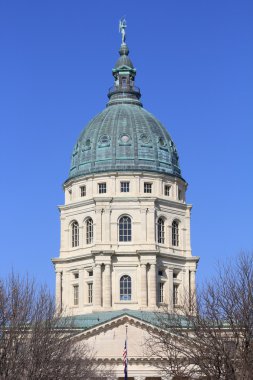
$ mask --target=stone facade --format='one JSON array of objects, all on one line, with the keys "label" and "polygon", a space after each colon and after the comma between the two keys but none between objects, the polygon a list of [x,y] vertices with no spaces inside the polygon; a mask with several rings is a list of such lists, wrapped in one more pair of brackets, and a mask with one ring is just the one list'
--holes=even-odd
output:
[{"label": "stone facade", "polygon": [[[195,275],[197,258],[192,256],[190,242],[190,217],[191,205],[187,205],[185,201],[186,184],[182,179],[154,173],[134,173],[106,173],[102,175],[93,175],[71,180],[65,183],[65,205],[59,207],[61,215],[61,242],[60,257],[53,260],[56,272],[56,286],[57,302],[60,307],[72,314],[83,314],[101,310],[116,310],[124,308],[146,310],[157,310],[165,304],[169,305],[171,312],[179,303],[184,294],[195,290]],[[131,235],[129,241],[120,241],[119,230],[119,221],[122,216],[128,216],[131,221]],[[120,280],[125,274],[131,278],[131,293],[129,301],[120,296]],[[172,221],[178,221],[178,241],[173,244]],[[73,247],[73,222],[77,222],[78,243]],[[121,192],[122,183],[128,183],[128,192]],[[99,184],[105,184],[106,188],[105,193],[99,193]],[[86,236],[90,233],[87,220],[92,220],[92,236]],[[151,185],[151,193],[144,193],[145,184]],[[160,218],[163,222],[162,231],[158,224]],[[81,194],[85,186],[85,195]],[[173,296],[173,289],[178,293]]]}]

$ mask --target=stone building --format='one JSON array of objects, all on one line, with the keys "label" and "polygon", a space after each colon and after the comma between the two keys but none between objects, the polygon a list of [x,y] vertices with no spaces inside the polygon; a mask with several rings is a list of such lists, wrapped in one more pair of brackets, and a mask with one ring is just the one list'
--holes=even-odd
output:
[{"label": "stone building", "polygon": [[80,329],[80,340],[84,339],[94,346],[98,360],[114,365],[118,380],[123,377],[122,353],[125,339],[125,325],[128,324],[128,379],[161,379],[158,371],[146,356],[143,344],[147,325],[152,326],[156,313],[167,305],[171,314],[178,307],[184,295],[195,291],[195,277],[198,257],[192,256],[190,238],[190,223],[191,205],[186,203],[187,182],[182,177],[176,147],[165,127],[149,112],[142,107],[140,89],[135,86],[136,71],[129,56],[129,50],[124,37],[119,51],[120,55],[112,71],[114,82],[108,93],[109,100],[104,110],[92,119],[81,133],[73,149],[70,172],[64,184],[65,204],[60,207],[61,234],[60,257],[53,259],[56,275],[56,301],[59,308],[74,316],[77,325]]}]

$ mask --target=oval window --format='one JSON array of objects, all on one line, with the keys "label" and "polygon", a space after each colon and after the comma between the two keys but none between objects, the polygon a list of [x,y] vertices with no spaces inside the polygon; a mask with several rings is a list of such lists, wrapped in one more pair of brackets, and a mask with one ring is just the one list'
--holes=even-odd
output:
[{"label": "oval window", "polygon": [[105,144],[109,143],[109,136],[105,135],[104,135],[100,137],[99,141],[101,144]]},{"label": "oval window", "polygon": [[131,138],[127,135],[123,135],[121,136],[121,140],[123,143],[127,143],[130,139]]}]

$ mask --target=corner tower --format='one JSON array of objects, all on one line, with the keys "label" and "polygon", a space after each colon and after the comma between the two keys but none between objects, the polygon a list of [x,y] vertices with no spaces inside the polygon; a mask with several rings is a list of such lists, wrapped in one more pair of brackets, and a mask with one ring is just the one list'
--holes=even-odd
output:
[{"label": "corner tower", "polygon": [[181,174],[176,147],[167,131],[159,121],[142,106],[140,89],[135,86],[136,71],[129,56],[129,50],[125,40],[125,22],[121,23],[122,41],[119,52],[120,56],[113,69],[114,84],[109,90],[108,96],[109,100],[105,109],[91,120],[82,132],[73,149],[69,176],[64,184],[65,204],[59,207],[61,216],[61,238],[60,257],[53,259],[56,275],[56,302],[59,307],[74,315],[103,311],[127,309],[153,311],[168,305],[171,312],[177,308],[186,294],[195,291],[195,274],[198,257],[192,256],[190,241],[190,218],[191,206],[186,203],[185,196],[187,185]]}]

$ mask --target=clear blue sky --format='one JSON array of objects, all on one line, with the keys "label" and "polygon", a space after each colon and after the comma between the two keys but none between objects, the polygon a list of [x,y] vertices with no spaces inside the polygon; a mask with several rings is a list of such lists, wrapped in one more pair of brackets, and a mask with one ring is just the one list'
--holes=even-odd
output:
[{"label": "clear blue sky", "polygon": [[251,251],[253,247],[253,157],[252,153],[253,137],[253,0],[174,0],[138,1],[31,0],[1,1],[0,3],[0,63],[1,187],[1,258],[0,275],[6,275],[12,268],[21,273],[28,273],[54,289],[54,271],[49,258],[58,256],[60,223],[57,205],[63,203],[62,183],[67,178],[72,148],[79,134],[88,121],[105,107],[107,90],[113,83],[111,70],[118,56],[120,37],[118,33],[118,19],[125,14],[128,23],[127,38],[131,57],[137,69],[137,84],[142,90],[144,106],[166,125],[178,149],[183,176],[189,183],[187,201],[193,204],[192,217],[192,253],[201,257],[198,273],[198,281],[212,274],[218,259],[233,256],[241,250]]}]

